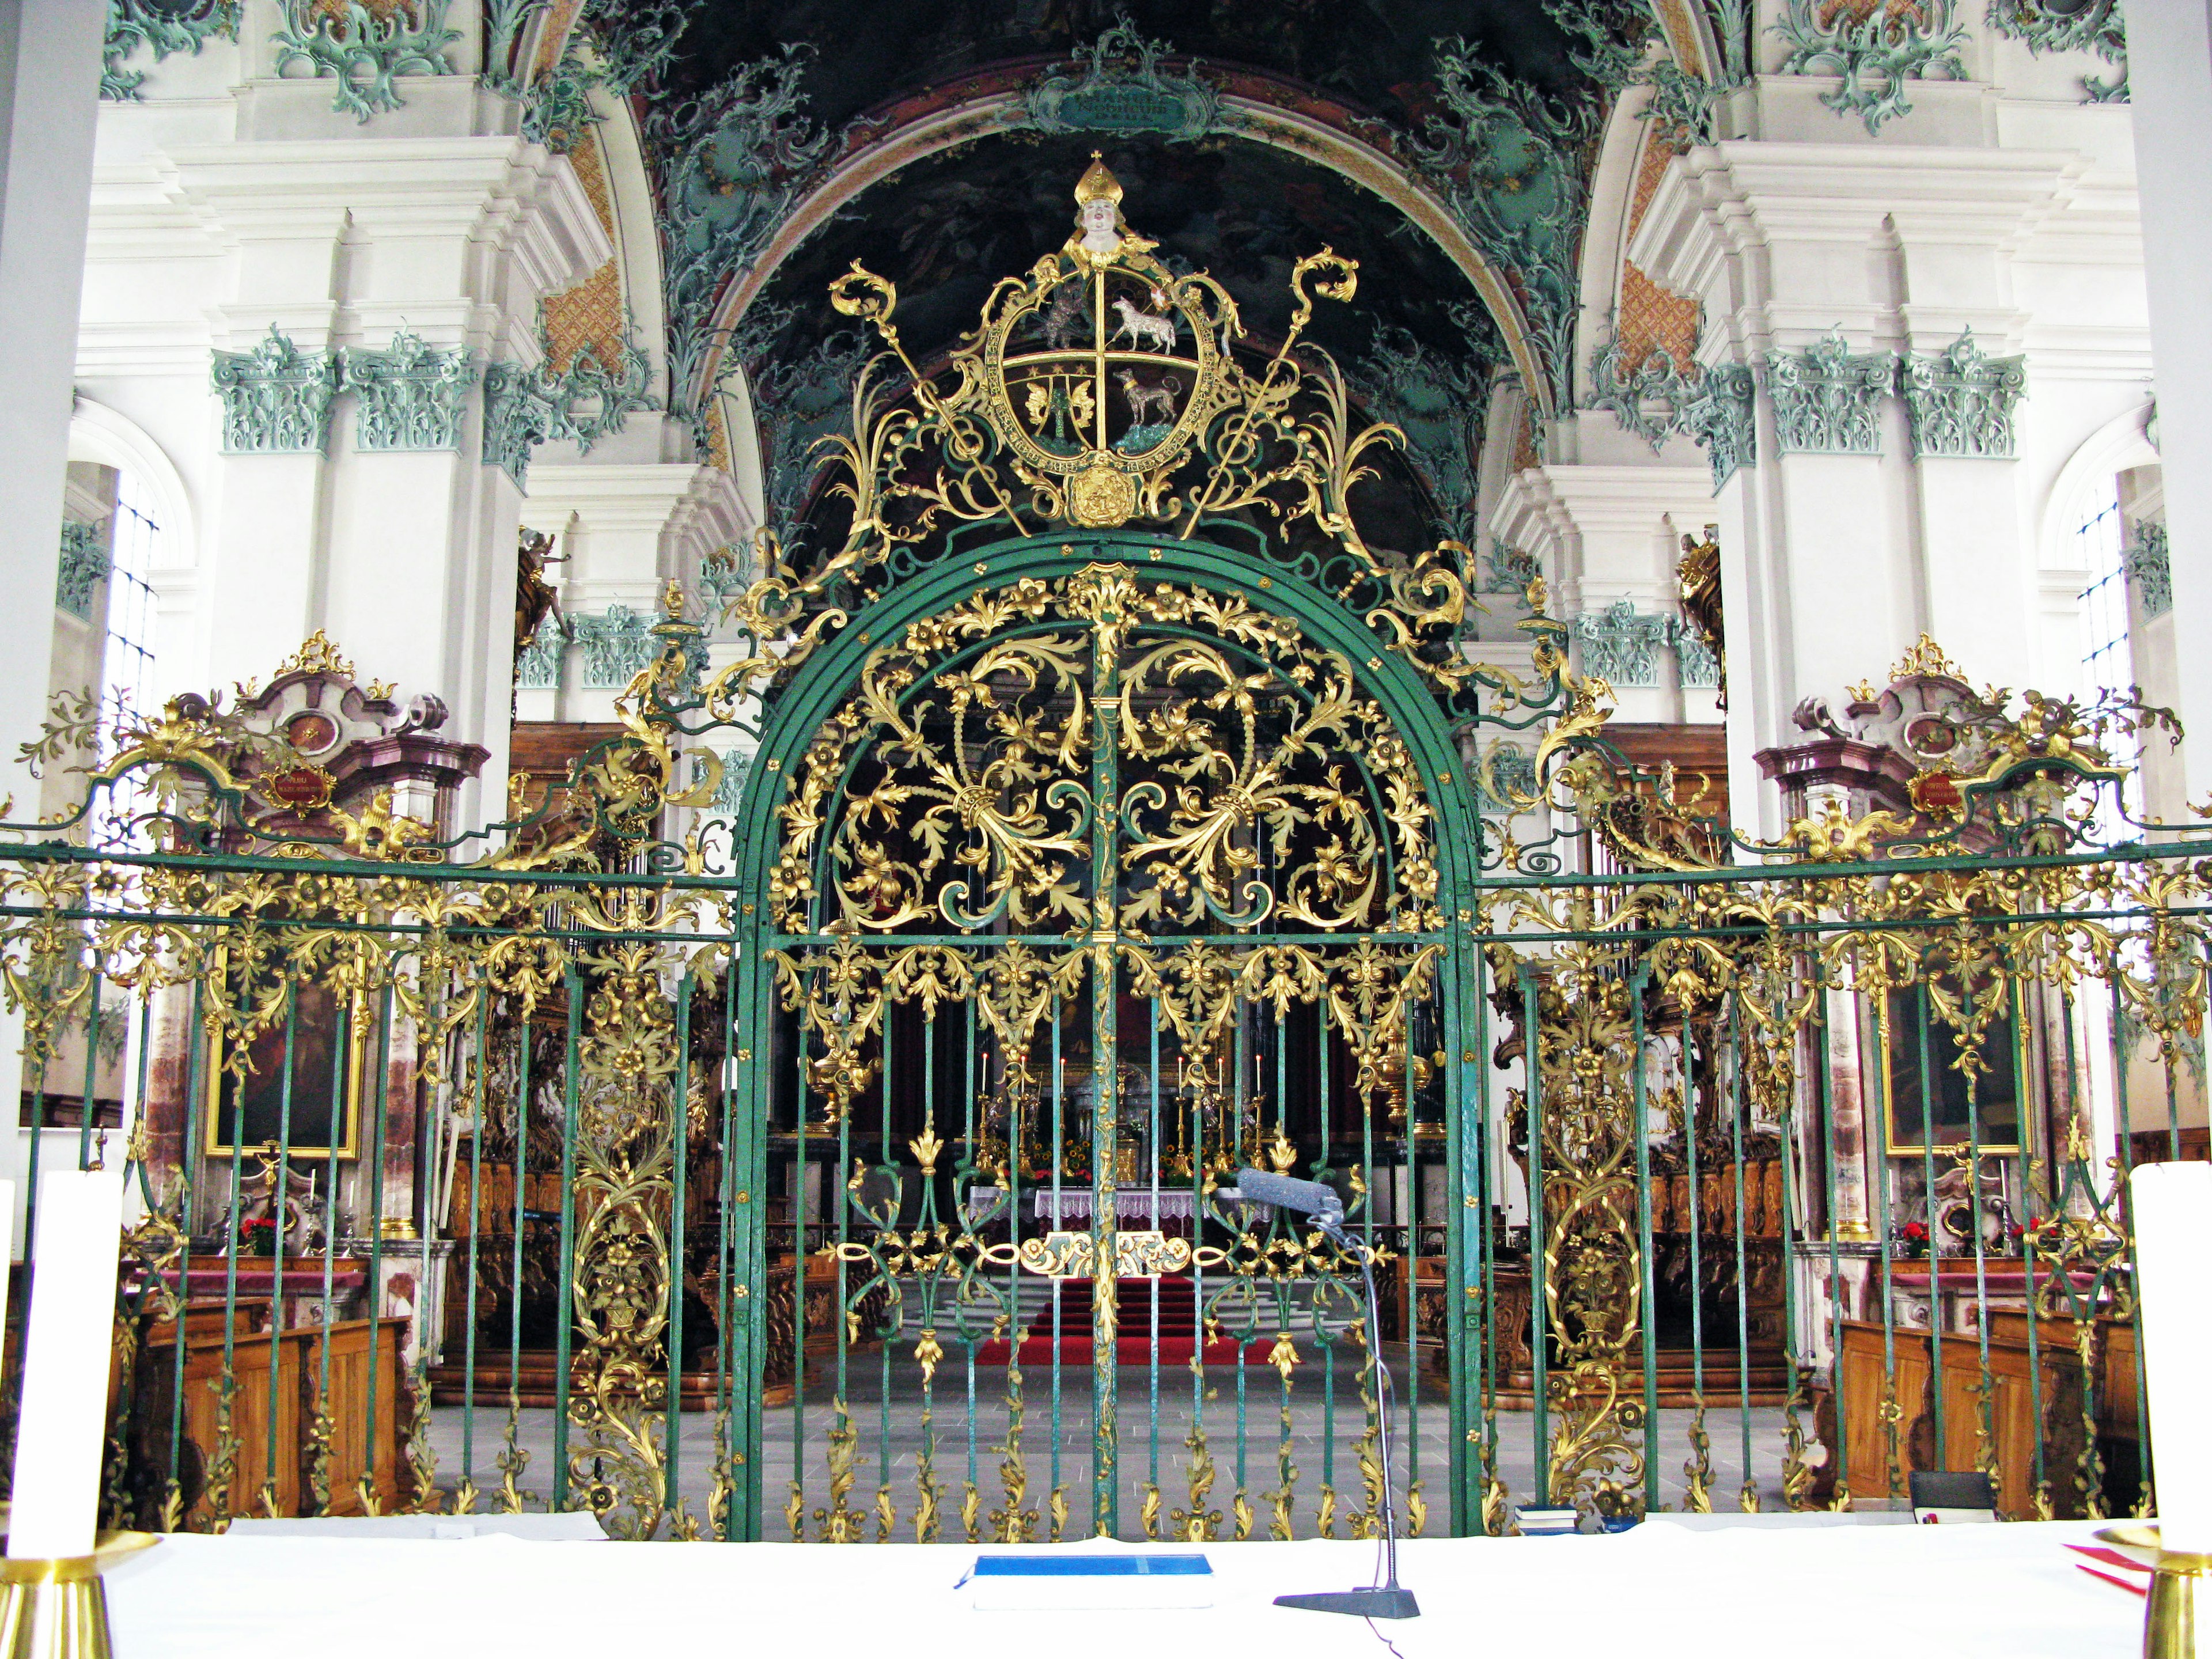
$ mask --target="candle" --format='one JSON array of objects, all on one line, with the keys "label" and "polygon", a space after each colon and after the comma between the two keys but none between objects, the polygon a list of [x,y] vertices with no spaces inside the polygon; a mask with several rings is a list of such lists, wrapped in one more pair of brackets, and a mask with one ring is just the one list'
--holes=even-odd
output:
[{"label": "candle", "polygon": [[2144,1166],[2130,1176],[2130,1206],[2135,1239],[2140,1331],[2161,1544],[2168,1550],[2212,1553],[2212,1417],[2203,1410],[2207,1388],[2212,1388],[2212,1164],[2171,1163]]},{"label": "candle", "polygon": [[26,1325],[22,1385],[7,1554],[11,1558],[49,1559],[85,1556],[94,1549],[105,1449],[123,1194],[121,1170],[55,1170],[41,1179],[29,1314]]}]

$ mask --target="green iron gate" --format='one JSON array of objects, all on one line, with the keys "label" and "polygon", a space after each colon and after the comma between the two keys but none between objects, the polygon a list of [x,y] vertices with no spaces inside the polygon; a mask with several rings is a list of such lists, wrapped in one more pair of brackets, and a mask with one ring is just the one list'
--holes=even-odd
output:
[{"label": "green iron gate", "polygon": [[[787,1492],[747,1491],[801,1536],[846,1538],[901,1521],[1008,1538],[1078,1532],[1286,1536],[1364,1517],[1376,1471],[1356,1329],[1358,1271],[1313,1234],[1216,1200],[1241,1163],[1339,1180],[1366,1236],[1389,1247],[1403,1287],[1418,1257],[1454,1273],[1463,1255],[1456,1195],[1480,1185],[1455,1103],[1472,1063],[1463,929],[1448,921],[1470,895],[1474,831],[1455,745],[1419,683],[1338,605],[1231,549],[1121,535],[996,543],[879,600],[787,693],[763,738],[739,848],[739,890],[762,896],[744,930],[738,1179],[770,1201],[738,1206],[756,1281],[776,1258],[836,1262],[830,1352],[810,1361],[805,1297],[774,1343],[796,1356],[787,1421],[758,1405],[749,1437],[795,1447]],[[1232,1455],[1218,1456],[1204,1402],[1233,1390]],[[1417,1516],[1441,1468],[1424,1470],[1416,1432],[1403,1476]],[[921,1435],[908,1486],[884,1483],[901,1429]],[[1318,1465],[1296,1467],[1293,1420],[1310,1414]],[[998,1394],[1006,1407],[981,1440],[975,1401]],[[854,1410],[855,1367],[871,1372],[876,1411]],[[1404,1373],[1402,1408],[1419,1426],[1421,1382]],[[766,1353],[770,1310],[754,1305],[750,1341]],[[1449,1480],[1462,1490],[1465,1437],[1453,1433]],[[1041,1445],[1023,1419],[1033,1400],[1051,1413]],[[805,1437],[810,1410],[830,1419],[820,1452]]]}]

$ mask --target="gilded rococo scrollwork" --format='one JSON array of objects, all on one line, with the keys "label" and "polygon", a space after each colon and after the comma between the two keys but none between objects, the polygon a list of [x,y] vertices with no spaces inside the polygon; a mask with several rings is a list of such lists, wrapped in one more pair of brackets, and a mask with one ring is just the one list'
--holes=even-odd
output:
[{"label": "gilded rococo scrollwork", "polygon": [[[1462,1432],[1442,1470],[1406,1454],[1415,1525],[1447,1477],[1457,1528],[1510,1527],[1499,1415],[1528,1410],[1545,1495],[1620,1520],[1658,1492],[1655,1410],[1689,1411],[1692,1504],[1732,1480],[1706,1383],[1662,1401],[1656,1330],[1668,1273],[1733,1295],[1781,1425],[1778,1486],[1744,1468],[1740,1502],[1844,1503],[1834,1353],[1797,1263],[1875,1238],[1875,1199],[1836,1179],[1833,1054],[1866,1010],[1923,1006],[1929,1070],[1993,1091],[1992,1034],[2033,1028],[2050,1076],[2091,1002],[2171,1080],[2201,1051],[2205,986],[2202,843],[2154,825],[2125,859],[2095,850],[2127,813],[2119,753],[2169,723],[2139,703],[1977,692],[1929,641],[1845,706],[1800,711],[1806,743],[1882,752],[1887,769],[1793,802],[1783,836],[1753,841],[1707,813],[1711,780],[1629,766],[1606,738],[1611,688],[1574,672],[1539,578],[1528,582],[1528,672],[1482,663],[1463,547],[1402,555],[1369,545],[1348,503],[1394,430],[1358,422],[1333,362],[1303,337],[1316,305],[1352,300],[1356,274],[1326,250],[1296,265],[1289,331],[1261,351],[1218,283],[1158,262],[1097,165],[1067,244],[994,289],[975,333],[941,366],[908,360],[889,283],[855,270],[831,297],[881,341],[833,449],[844,533],[796,562],[765,539],[756,579],[698,619],[672,592],[611,738],[488,835],[457,835],[436,789],[345,774],[281,697],[319,676],[362,731],[431,744],[443,709],[362,686],[325,639],[254,688],[108,724],[70,704],[26,758],[83,771],[86,805],[52,823],[9,826],[0,989],[22,1016],[27,1076],[96,1049],[99,1025],[133,1008],[169,1091],[130,1143],[144,1206],[125,1289],[134,1342],[181,1313],[192,1262],[239,1260],[245,1164],[198,1156],[207,1112],[298,1038],[304,985],[328,991],[362,1078],[358,1167],[323,1177],[324,1233],[428,1274],[462,1166],[514,1219],[476,1279],[552,1315],[558,1453],[527,1490],[520,1369],[507,1371],[499,1480],[440,1469],[426,1340],[405,1360],[404,1486],[332,1474],[348,1437],[316,1408],[306,1507],[586,1506],[618,1536],[805,1536],[1021,1540],[1118,1531],[1196,1540],[1376,1527],[1381,1437],[1353,1267],[1323,1233],[1234,1195],[1238,1168],[1298,1170],[1335,1187],[1392,1280],[1407,1370],[1427,1342]],[[2007,1191],[2022,1242],[2065,1270],[2038,1302],[2088,1370],[2129,1310],[2124,1227],[2081,1109]],[[204,1495],[179,1465],[110,1506],[166,1526],[227,1522],[253,1451],[226,1377]],[[2093,1403],[2076,1408],[2087,1449],[2008,1506],[2105,1503]],[[706,733],[736,729],[763,745],[733,823]],[[893,1467],[888,1388],[866,1372],[913,1381],[920,1449]],[[1141,1468],[1118,1373],[1141,1343],[1153,1367]],[[1717,546],[1709,536],[1682,573],[1717,637]],[[1878,1407],[1895,1474],[1915,1407],[1889,1377]],[[397,1161],[416,1117],[443,1127],[441,1173]],[[764,1474],[767,1399],[787,1389],[789,1465]],[[1966,1147],[1964,1238],[1983,1240],[1984,1157]],[[1317,1394],[1351,1420],[1313,1454],[1299,1440]],[[688,1477],[682,1417],[705,1411],[714,1449]],[[1964,1443],[1998,1466],[1989,1389]],[[1518,1169],[1524,1242],[1504,1244],[1507,1166]],[[1189,1285],[1170,1341],[1154,1284]],[[1893,1194],[1939,1219],[1936,1180]],[[507,1189],[483,1180],[488,1141],[510,1160]]]}]

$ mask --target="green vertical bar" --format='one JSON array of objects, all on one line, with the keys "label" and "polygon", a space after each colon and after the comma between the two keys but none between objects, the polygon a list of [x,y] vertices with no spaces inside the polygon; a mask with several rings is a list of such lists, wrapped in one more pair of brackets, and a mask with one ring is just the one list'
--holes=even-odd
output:
[{"label": "green vertical bar", "polygon": [[[532,1019],[526,1006],[521,1018],[513,1164],[514,1208],[510,1289],[507,1407],[505,1434],[509,1446],[519,1449],[520,1420],[520,1359],[526,1217],[528,1124],[532,1096]],[[502,1453],[512,1461],[514,1453]]]},{"label": "green vertical bar", "polygon": [[[2027,1297],[2025,1317],[2033,1422],[2037,1425],[2033,1459],[2033,1478],[2038,1497],[2045,1493],[2047,1484],[2045,1423],[2035,1278],[2034,1240],[2032,1229],[2034,1195],[2030,1172],[2034,1116],[2025,1109],[2030,1094],[2025,1002],[2019,981],[2008,979],[2008,994],[2013,1024],[2018,1153],[2022,1210],[2030,1222],[2022,1231],[2022,1267]],[[2084,1389],[2092,1385],[2090,1377],[2081,1379]]]},{"label": "green vertical bar", "polygon": [[[285,1198],[289,1189],[289,1159],[292,1119],[297,1006],[296,990],[288,988],[280,1097],[278,1161],[270,1197],[272,1215],[271,1274],[271,1311],[269,1350],[270,1375],[272,1385],[282,1377],[281,1346],[285,1311],[284,1280],[285,1273],[284,1238]],[[264,1466],[266,1481],[273,1486],[278,1462],[277,1412],[269,1411]]]},{"label": "green vertical bar", "polygon": [[[793,1330],[791,1421],[791,1478],[796,1495],[803,1498],[805,1484],[805,1403],[806,1268],[809,1258],[808,1212],[814,1160],[807,1145],[809,1109],[807,1038],[804,1024],[797,1026],[794,1046],[795,1097],[794,1175],[799,1187],[792,1203]],[[797,1538],[804,1537],[803,1522],[793,1529]],[[815,989],[818,994],[820,975],[817,973]]]},{"label": "green vertical bar", "polygon": [[[2118,1182],[2114,1198],[2126,1236],[2125,1270],[2132,1275],[2135,1261],[2130,1178],[2133,1169],[2133,1130],[2127,1079],[2133,1043],[2123,1041],[2121,1021],[2126,1017],[2121,994],[2107,981],[2106,993],[2111,1003],[2110,1035],[2114,1054]],[[2148,1513],[2154,1492],[2150,1440],[2148,1433],[2147,1391],[2142,1333],[2140,1298],[2136,1298],[2130,1315],[2135,1351],[2135,1437],[2136,1444],[2139,1506]]]},{"label": "green vertical bar", "polygon": [[[738,1210],[744,1207],[750,1224],[753,1181],[737,1126],[737,1093],[732,1077],[751,1079],[753,1068],[739,1060],[736,1017],[740,972],[739,947],[734,930],[726,940],[721,981],[723,995],[721,1058],[714,1083],[720,1106],[720,1142],[722,1156],[716,1194],[717,1220],[716,1377],[718,1463],[729,1495],[726,1511],[715,1520],[713,1536],[724,1542],[750,1539],[748,1523],[757,1505],[750,1495],[757,1440],[748,1434],[749,1420],[739,1415],[736,1395],[740,1363],[753,1352],[744,1332],[762,1279],[752,1271],[749,1253],[741,1250]],[[736,1200],[742,1190],[749,1201],[741,1207]]]},{"label": "green vertical bar", "polygon": [[[882,1168],[890,1171],[894,1183],[892,1203],[893,1228],[897,1224],[902,1182],[898,1171],[891,1127],[890,1106],[894,1088],[895,1044],[893,1041],[896,1007],[887,1000],[882,1007],[881,1087],[878,1117]],[[892,1338],[903,1325],[904,1306],[902,1297],[896,1301],[900,1322],[878,1340],[878,1489],[888,1490],[890,1481],[890,1399]],[[893,1297],[900,1297],[900,1288],[894,1279],[888,1288]]]},{"label": "green vertical bar", "polygon": [[[1469,1455],[1465,1316],[1468,1288],[1480,1276],[1481,1228],[1469,1223],[1482,1217],[1479,1177],[1464,1114],[1468,1079],[1462,1049],[1468,1036],[1468,979],[1463,953],[1455,938],[1446,958],[1449,992],[1442,1000],[1443,1060],[1438,1079],[1443,1096],[1445,1206],[1442,1292],[1444,1301],[1442,1337],[1446,1372],[1447,1472],[1451,1536],[1467,1536],[1471,1518],[1480,1515],[1469,1478],[1477,1461]],[[1419,1286],[1417,1274],[1409,1279],[1407,1294],[1410,1352],[1418,1356]]]},{"label": "green vertical bar", "polygon": [[[1322,1161],[1333,1165],[1332,1080],[1327,993],[1316,999],[1316,1013],[1319,1102],[1319,1133]],[[1335,1437],[1334,1409],[1335,1349],[1333,1339],[1317,1319],[1317,1336],[1323,1351],[1322,1448],[1321,1485],[1334,1492]]]},{"label": "green vertical bar", "polygon": [[[1687,1250],[1692,1340],[1693,1410],[1700,1434],[1704,1433],[1705,1370],[1704,1353],[1703,1291],[1701,1253],[1702,1196],[1698,1149],[1698,1094],[1691,1022],[1686,1012],[1681,1037],[1682,1119],[1688,1230]],[[1717,1091],[1719,1081],[1717,1069],[1714,1080]]]},{"label": "green vertical bar", "polygon": [[1098,917],[1091,969],[1093,1258],[1092,1310],[1092,1531],[1098,1537],[1113,1536],[1118,1529],[1118,1216],[1115,1161],[1118,1143],[1119,1071],[1117,914],[1115,908],[1119,869],[1121,686],[1116,628],[1094,629],[1091,884],[1094,902],[1106,908]]},{"label": "green vertical bar", "polygon": [[[924,1133],[933,1133],[937,1115],[937,1012],[934,1005],[927,1005],[924,1011],[922,1111]],[[921,1452],[933,1480],[939,1439],[934,1414],[934,1370],[925,1372],[922,1385],[923,1443]],[[938,1298],[944,1287],[945,1268],[940,1267],[916,1273],[917,1291],[921,1295],[923,1328],[935,1330],[939,1316]],[[934,1173],[917,1168],[918,1196],[915,1226],[917,1231],[935,1214]],[[942,1222],[951,1234],[959,1231],[957,1183],[953,1183],[952,1200]],[[917,1470],[917,1505],[924,1497],[921,1471]],[[917,1541],[932,1541],[922,1537],[917,1518]]]},{"label": "green vertical bar", "polygon": [[475,1051],[475,1100],[472,1107],[470,1161],[471,1181],[464,1341],[462,1480],[473,1485],[475,1380],[478,1291],[479,1237],[482,1227],[481,1143],[483,1119],[486,1112],[489,1023],[492,993],[488,986],[479,987]]},{"label": "green vertical bar", "polygon": [[[204,1166],[201,1136],[202,1092],[206,1081],[201,1066],[207,1049],[203,1028],[204,981],[196,975],[191,983],[190,1018],[185,1035],[187,1053],[184,1137],[180,1152],[179,1194],[176,1221],[181,1234],[177,1267],[177,1286],[179,1303],[188,1305],[198,1172]],[[172,1481],[180,1481],[185,1409],[187,1322],[182,1309],[176,1322],[167,1466]],[[8,1322],[20,1329],[23,1321],[15,1318]],[[20,1389],[20,1364],[15,1375]]]},{"label": "green vertical bar", "polygon": [[1405,1431],[1401,1437],[1405,1468],[1404,1492],[1411,1494],[1419,1478],[1420,1377],[1416,1334],[1413,1328],[1415,1297],[1413,1265],[1419,1249],[1420,1173],[1415,1153],[1413,1101],[1412,1097],[1413,1021],[1409,1013],[1404,1038],[1406,1049],[1401,1075],[1407,1102],[1405,1130],[1396,1149],[1405,1180],[1405,1213],[1398,1218],[1403,1241],[1401,1266],[1406,1342],[1409,1358],[1405,1370]]},{"label": "green vertical bar", "polygon": [[[389,1130],[389,1060],[393,989],[388,981],[382,991],[379,1024],[378,1060],[372,1079],[376,1101],[373,1153],[368,1174],[372,1205],[369,1230],[371,1255],[368,1279],[370,1315],[368,1370],[364,1396],[363,1445],[375,1447],[376,1401],[382,1304],[381,1275],[385,1151]],[[365,1478],[374,1484],[373,1466]]]},{"label": "green vertical bar", "polygon": [[567,1023],[563,1056],[563,1109],[556,1334],[556,1384],[551,1509],[557,1513],[569,1508],[568,1441],[573,1328],[574,1212],[580,1082],[579,1037],[583,995],[581,975],[573,960],[564,966]]},{"label": "green vertical bar", "polygon": [[[1875,1160],[1878,1176],[1873,1183],[1876,1198],[1885,1375],[1890,1392],[1894,1393],[1897,1373],[1893,1266],[1893,1234],[1890,1166],[1887,1142],[1888,1117],[1887,989],[1880,993],[1875,1024],[1877,1075],[1883,1084],[1875,1103],[1875,1122],[1865,1132],[1878,1153]],[[1886,1445],[1883,1454],[1888,1470],[1888,1487],[1893,1501],[1905,1485],[1901,1444],[1894,1453]]]},{"label": "green vertical bar", "polygon": [[[971,997],[964,1005],[965,1041],[963,1049],[963,1138],[970,1159],[977,1158],[980,1141],[976,1081],[978,1040],[975,1000]],[[966,1486],[976,1486],[978,1477],[978,1446],[976,1417],[976,1343],[964,1343],[967,1401],[964,1477]],[[956,1221],[959,1235],[973,1235],[975,1229],[963,1210]],[[1018,1158],[1018,1147],[1010,1148],[1006,1158],[1010,1167]],[[962,1205],[967,1195],[955,1189],[955,1206]],[[1018,1237],[1018,1230],[1009,1237]],[[1005,1178],[1011,1182],[1011,1172]]]},{"label": "green vertical bar", "polygon": [[[1150,1169],[1152,1208],[1151,1224],[1155,1230],[1161,1228],[1160,1198],[1163,1149],[1162,1145],[1161,1068],[1158,998],[1147,998],[1150,1052],[1148,1159]],[[1160,1384],[1160,1300],[1158,1279],[1154,1280],[1151,1296],[1147,1370],[1147,1481],[1155,1489],[1159,1480]],[[1191,1237],[1194,1246],[1198,1235],[1197,1222],[1194,1217]]]},{"label": "green vertical bar", "polygon": [[1644,995],[1651,969],[1649,958],[1639,963],[1630,981],[1628,994],[1632,1009],[1632,1078],[1637,1179],[1637,1220],[1641,1261],[1639,1329],[1644,1412],[1644,1501],[1647,1512],[1660,1509],[1657,1442],[1658,1409],[1656,1349],[1656,1276],[1654,1267],[1647,1077],[1645,1069]]},{"label": "green vertical bar", "polygon": [[849,1315],[852,1308],[851,1270],[844,1249],[851,1241],[853,1207],[844,1185],[845,1173],[854,1163],[852,1142],[853,1119],[860,1103],[848,1091],[836,1127],[837,1155],[834,1169],[825,1173],[823,1199],[825,1207],[834,1206],[836,1216],[836,1296],[833,1319],[835,1401],[838,1402],[839,1428],[850,1428],[851,1396],[849,1370],[852,1334]]},{"label": "green vertical bar", "polygon": [[[1474,951],[1476,993],[1474,1003],[1475,1036],[1473,1050],[1477,1082],[1475,1121],[1477,1145],[1475,1152],[1480,1204],[1477,1212],[1480,1262],[1481,1353],[1480,1358],[1480,1458],[1479,1477],[1481,1484],[1473,1511],[1486,1534],[1489,1484],[1498,1477],[1497,1345],[1498,1330],[1496,1279],[1497,1255],[1492,1222],[1498,1205],[1492,1184],[1498,1155],[1494,1133],[1488,1027],[1487,959],[1479,947]],[[1464,1310],[1453,1310],[1463,1323]]]},{"label": "green vertical bar", "polygon": [[[1978,1410],[1978,1454],[1984,1450],[1993,1464],[1996,1461],[1992,1400],[1995,1384],[1990,1356],[1985,1241],[1981,1225],[1981,1147],[1978,1073],[1966,1072],[1969,1142],[1972,1161],[1968,1168],[1967,1194],[1973,1234],[1975,1291],[1981,1390]],[[1954,1032],[1954,1047],[1961,1058],[1966,1054],[1965,1030]],[[1972,994],[1962,975],[1960,988],[1962,1003]],[[2001,1483],[2001,1468],[1992,1476],[1993,1485]],[[2000,1513],[2006,1495],[2000,1493]]]},{"label": "green vertical bar", "polygon": [[[1800,1358],[1796,1281],[1792,1256],[1797,1234],[1808,1234],[1802,1199],[1795,1174],[1796,1159],[1791,1154],[1795,1141],[1797,1096],[1794,1085],[1778,1125],[1783,1207],[1779,1240],[1784,1297],[1784,1336],[1785,1364],[1789,1384],[1788,1400],[1794,1401],[1799,1391],[1804,1369]],[[1777,1027],[1789,1028],[1786,1006],[1778,1006],[1770,1010],[1770,1018]],[[1795,1421],[1792,1406],[1784,1406],[1785,1434]],[[1790,1062],[1795,1069],[1797,1053],[1793,1041]],[[1785,1503],[1789,1471],[1784,1464]]]},{"label": "green vertical bar", "polygon": [[1936,1115],[1929,1001],[1924,979],[1915,985],[1922,1121],[1920,1137],[1923,1177],[1923,1208],[1929,1272],[1932,1419],[1937,1468],[1949,1467],[1943,1382],[1943,1328],[1940,1256],[1936,1234],[1934,1146]]},{"label": "green vertical bar", "polygon": [[88,973],[88,1003],[84,1071],[80,1099],[80,1127],[79,1170],[90,1167],[92,1121],[94,1112],[94,1099],[96,1085],[96,1066],[102,1012],[103,960],[96,950]]},{"label": "green vertical bar", "polygon": [[[334,1273],[337,1231],[336,1159],[325,1162],[325,1232],[320,1300],[320,1332],[318,1342],[318,1384],[314,1397],[319,1416],[329,1417],[333,1432],[336,1425],[331,1395],[331,1328],[335,1322]],[[360,1040],[350,1001],[340,1006],[345,1040],[331,1044],[331,1099],[340,1102],[346,1100],[353,1046]],[[319,1512],[327,1513],[331,1494],[327,1494]],[[188,1132],[186,1147],[193,1145]]]},{"label": "green vertical bar", "polygon": [[[1739,1505],[1756,1504],[1759,1495],[1753,1469],[1749,1376],[1747,1262],[1748,1253],[1743,1130],[1747,1108],[1744,1091],[1742,1014],[1740,1000],[1731,998],[1729,1012],[1728,1101],[1730,1113],[1731,1159],[1733,1168],[1739,1415],[1743,1480],[1739,1491]],[[1786,1220],[1782,1226],[1783,1270],[1787,1278]]]},{"label": "green vertical bar", "polygon": [[671,1085],[671,1212],[669,1228],[670,1278],[667,1288],[665,1345],[667,1384],[664,1418],[665,1502],[672,1510],[680,1500],[681,1430],[684,1322],[684,1294],[688,1240],[686,1224],[690,1060],[690,1024],[694,976],[687,970],[679,980],[675,1015],[675,1046],[677,1069]]},{"label": "green vertical bar", "polygon": [[1533,970],[1526,963],[1518,966],[1517,977],[1522,997],[1527,1108],[1528,1176],[1530,1347],[1532,1364],[1532,1399],[1533,1493],[1538,1508],[1550,1504],[1550,1476],[1548,1465],[1547,1330],[1543,1218],[1543,1118],[1539,989]]},{"label": "green vertical bar", "polygon": [[[1066,1227],[1063,1195],[1063,1166],[1066,1146],[1062,1045],[1062,1010],[1056,998],[1053,1008],[1051,1040],[1052,1081],[1051,1133],[1049,1142],[1052,1214],[1048,1231]],[[1061,1279],[1052,1281],[1052,1352],[1049,1365],[1052,1441],[1049,1456],[1049,1486],[1055,1492],[1061,1488],[1061,1455],[1063,1435],[1062,1351],[1063,1311],[1060,1294]],[[1098,1219],[1094,1212],[1092,1221],[1094,1242]]]},{"label": "green vertical bar", "polygon": [[1841,1395],[1843,1365],[1842,1327],[1844,1298],[1837,1215],[1838,1177],[1829,1048],[1830,1029],[1825,983],[1816,983],[1813,990],[1816,1013],[1813,1031],[1818,1107],[1824,1143],[1824,1224],[1831,1272],[1828,1297],[1831,1352],[1829,1381],[1836,1428],[1838,1460],[1836,1481],[1839,1506],[1849,1508],[1850,1465],[1847,1425]]}]

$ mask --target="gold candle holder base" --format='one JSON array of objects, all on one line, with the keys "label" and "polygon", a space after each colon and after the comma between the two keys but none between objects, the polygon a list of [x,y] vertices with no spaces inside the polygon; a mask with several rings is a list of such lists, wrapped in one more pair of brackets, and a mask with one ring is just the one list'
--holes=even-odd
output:
[{"label": "gold candle holder base", "polygon": [[2146,1606],[2143,1649],[2144,1659],[2198,1659],[2197,1642],[2199,1588],[2212,1569],[2212,1554],[2167,1551],[2163,1547],[2156,1524],[2130,1523],[2101,1529],[2096,1535],[2100,1540],[2129,1551],[2154,1570]]},{"label": "gold candle holder base", "polygon": [[155,1534],[124,1531],[100,1534],[92,1554],[67,1559],[0,1559],[0,1659],[112,1659],[112,1651],[102,1574],[159,1540]]}]

